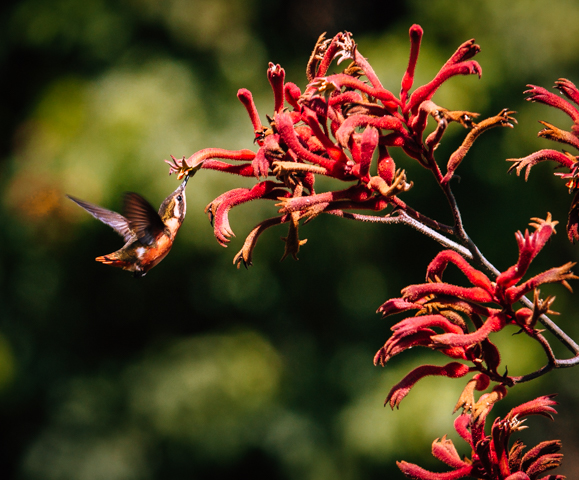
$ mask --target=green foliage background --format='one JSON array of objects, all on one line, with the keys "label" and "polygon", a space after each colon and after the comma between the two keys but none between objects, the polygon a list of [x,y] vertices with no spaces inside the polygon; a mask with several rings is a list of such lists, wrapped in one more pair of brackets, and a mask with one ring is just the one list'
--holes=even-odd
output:
[{"label": "green foliage background", "polygon": [[[469,232],[495,266],[504,270],[517,259],[513,232],[526,227],[529,218],[550,212],[561,221],[560,232],[533,265],[534,272],[578,258],[577,248],[567,244],[563,228],[571,198],[546,164],[534,168],[528,183],[508,174],[505,159],[524,156],[539,148],[558,148],[536,137],[539,118],[569,129],[569,119],[543,106],[526,103],[522,94],[528,82],[549,87],[561,76],[579,83],[579,4],[571,0],[451,1],[240,0],[20,0],[0,6],[0,222],[0,478],[13,479],[135,480],[196,478],[343,479],[402,477],[393,464],[396,459],[414,460],[430,468],[428,451],[432,440],[452,431],[451,411],[463,382],[435,379],[419,383],[395,413],[381,406],[389,388],[418,363],[445,361],[413,350],[384,369],[373,367],[372,356],[389,335],[390,320],[381,320],[374,310],[408,284],[422,282],[427,263],[440,248],[411,230],[320,217],[300,230],[309,241],[300,252],[300,262],[280,261],[284,228],[270,231],[259,242],[251,270],[236,270],[231,263],[246,234],[260,220],[276,213],[273,204],[255,202],[230,212],[236,237],[226,251],[216,243],[203,209],[214,197],[233,187],[253,185],[254,181],[201,171],[188,186],[188,217],[167,260],[140,281],[128,273],[96,264],[91,259],[119,248],[120,238],[64,198],[65,192],[117,210],[123,190],[138,191],[156,205],[178,185],[162,160],[172,154],[179,157],[207,147],[252,148],[253,129],[235,94],[241,86],[252,90],[263,120],[272,110],[271,91],[265,75],[268,61],[283,65],[288,80],[305,87],[305,63],[319,34],[350,30],[385,85],[397,93],[408,55],[408,27],[419,22],[425,31],[415,86],[428,82],[459,44],[473,36],[482,47],[483,78],[454,78],[433,99],[443,107],[494,114],[506,107],[519,111],[515,130],[493,130],[479,139],[460,168],[461,182],[454,187]],[[560,392],[558,421],[532,420],[524,441],[562,437],[566,456],[561,474],[577,471],[579,441],[573,409],[579,396],[571,371],[561,371],[510,392],[502,409],[542,394]],[[410,205],[447,222],[446,204],[424,171],[400,158],[416,186],[403,197]],[[497,339],[507,350],[504,361],[513,375],[541,367],[544,355],[521,337]],[[577,338],[575,298],[555,287],[560,323]],[[465,132],[456,126],[446,136],[437,157],[444,160],[459,144]],[[470,453],[457,441],[460,453]]]}]

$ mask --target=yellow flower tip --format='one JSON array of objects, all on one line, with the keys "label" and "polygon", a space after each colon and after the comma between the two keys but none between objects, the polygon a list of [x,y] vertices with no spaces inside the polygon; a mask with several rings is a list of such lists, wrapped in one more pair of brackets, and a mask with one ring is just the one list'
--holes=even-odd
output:
[{"label": "yellow flower tip", "polygon": [[554,234],[556,234],[555,226],[560,223],[557,221],[552,219],[552,216],[550,212],[547,212],[547,216],[546,219],[542,219],[538,217],[532,217],[529,226],[533,227],[537,230],[541,228],[543,225],[547,225],[551,227],[553,231]]},{"label": "yellow flower tip", "polygon": [[297,254],[301,246],[305,245],[307,243],[307,239],[299,240],[295,236],[292,239],[288,234],[288,237],[281,237],[281,240],[285,242],[285,246],[284,253],[280,261],[280,262],[284,260],[290,254],[295,261],[299,260]]}]

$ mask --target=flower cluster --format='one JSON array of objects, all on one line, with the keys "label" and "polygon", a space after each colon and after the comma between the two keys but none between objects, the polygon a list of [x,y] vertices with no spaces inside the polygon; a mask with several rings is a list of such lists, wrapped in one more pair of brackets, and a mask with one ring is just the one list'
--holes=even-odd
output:
[{"label": "flower cluster", "polygon": [[[559,96],[539,86],[529,85],[529,89],[524,93],[528,94],[527,101],[542,103],[554,107],[562,111],[570,117],[573,123],[570,131],[566,131],[544,121],[539,122],[546,127],[539,132],[538,136],[568,145],[579,151],[579,109],[574,105],[579,105],[579,91],[573,83],[566,79],[559,79],[555,84],[554,88],[558,89],[570,102]],[[554,161],[567,171],[554,173],[565,180],[569,193],[575,193],[569,213],[567,227],[568,238],[573,243],[579,239],[579,157],[565,151],[561,152],[551,149],[543,149],[522,158],[507,160],[513,163],[508,172],[515,171],[519,175],[525,170],[525,180],[527,180],[532,167],[538,163],[545,161]]]},{"label": "flower cluster", "polygon": [[[563,455],[557,452],[562,448],[559,440],[544,441],[524,453],[525,445],[517,439],[509,448],[509,443],[511,435],[525,428],[522,424],[529,415],[540,415],[553,419],[552,414],[555,414],[553,395],[540,397],[516,407],[510,411],[504,419],[498,418],[493,422],[490,435],[485,435],[486,418],[492,407],[492,403],[488,407],[491,394],[484,394],[475,405],[486,405],[478,415],[475,409],[466,409],[456,420],[454,425],[457,432],[472,448],[471,458],[461,458],[452,441],[445,436],[434,441],[432,445],[432,455],[454,469],[452,471],[441,473],[430,472],[416,465],[404,461],[398,462],[399,469],[409,478],[427,480],[451,480],[468,477],[487,480],[535,480],[548,471],[558,467]],[[541,480],[562,480],[566,477],[560,475],[541,476]]]},{"label": "flower cluster", "polygon": [[[518,441],[509,449],[510,435],[521,429],[522,418],[534,414],[549,416],[554,413],[552,397],[541,397],[513,409],[504,420],[496,419],[489,437],[484,434],[485,419],[495,403],[505,397],[508,387],[538,376],[557,366],[579,363],[579,347],[547,318],[555,297],[541,298],[539,286],[557,282],[570,289],[568,281],[575,278],[571,262],[523,280],[532,261],[555,232],[556,220],[532,218],[534,231],[516,232],[519,260],[501,274],[484,258],[466,232],[450,185],[455,173],[478,136],[492,127],[514,127],[513,112],[506,109],[494,116],[477,122],[478,113],[448,110],[433,102],[434,95],[444,82],[457,75],[482,75],[481,67],[473,58],[481,49],[472,39],[463,43],[430,81],[412,91],[423,31],[417,24],[410,28],[410,58],[397,95],[386,89],[348,31],[328,39],[320,35],[306,68],[307,84],[303,90],[287,80],[281,66],[270,63],[266,73],[273,92],[273,113],[263,124],[250,91],[241,88],[237,93],[251,120],[255,150],[206,148],[187,158],[169,160],[170,170],[181,178],[202,167],[258,180],[252,188],[236,188],[220,195],[205,207],[218,242],[225,247],[234,235],[228,219],[231,208],[258,199],[277,201],[278,215],[255,226],[234,258],[234,265],[252,265],[252,253],[261,234],[273,225],[288,224],[284,255],[295,257],[307,240],[299,238],[299,226],[323,213],[356,220],[408,224],[447,247],[428,266],[425,283],[404,288],[401,297],[386,301],[377,311],[385,316],[412,311],[416,313],[392,326],[392,335],[374,357],[375,364],[385,365],[392,357],[417,345],[441,352],[453,361],[443,366],[423,365],[410,372],[390,390],[385,403],[395,408],[422,377],[434,375],[458,378],[473,373],[454,410],[463,409],[455,424],[457,431],[472,447],[471,459],[461,459],[449,439],[435,440],[432,454],[455,470],[438,475],[403,461],[398,465],[410,479],[456,479],[468,476],[492,480],[533,480],[560,464],[559,441],[543,442],[523,454],[524,446]],[[453,225],[445,225],[413,209],[400,198],[413,184],[391,155],[395,148],[429,171],[445,197],[452,213]],[[549,363],[540,370],[518,377],[499,372],[501,356],[489,335],[512,325],[542,345]],[[552,150],[544,150],[512,162],[517,174],[543,160],[554,160],[570,171],[559,174],[576,193],[567,228],[569,239],[579,240],[579,180],[578,157]],[[548,124],[539,135],[579,148],[579,109],[539,87],[531,87],[529,100],[542,102],[564,110],[575,122],[571,133]],[[455,122],[468,130],[460,146],[445,161],[439,161],[434,154],[450,124]],[[547,340],[536,326],[539,321],[576,354],[572,360],[557,360]],[[463,287],[441,280],[448,264],[452,264],[464,274],[471,286]],[[320,175],[346,183],[342,189],[319,192],[315,184]],[[579,105],[579,92],[572,83],[562,79],[556,86],[571,100]],[[329,74],[331,63],[339,64],[349,61],[341,72]],[[494,382],[494,387],[475,401],[473,392],[486,390]],[[473,263],[496,275],[492,280]],[[432,118],[434,124],[427,134],[427,123]],[[534,303],[524,297],[533,291]],[[542,477],[555,480],[561,476]]]},{"label": "flower cluster", "polygon": [[[289,223],[284,255],[295,257],[305,241],[298,237],[299,220],[309,221],[322,212],[367,221],[375,217],[348,212],[354,210],[380,212],[390,207],[389,216],[405,214],[439,230],[444,227],[420,215],[398,197],[412,187],[404,170],[397,167],[390,153],[392,148],[400,148],[409,157],[431,171],[440,185],[446,186],[475,140],[483,131],[496,126],[512,126],[514,120],[506,109],[495,116],[475,123],[478,114],[465,111],[450,111],[435,104],[431,99],[442,84],[455,75],[482,75],[481,65],[471,59],[481,50],[473,39],[463,43],[430,82],[411,92],[423,31],[415,24],[410,29],[410,57],[398,96],[384,88],[367,59],[361,55],[351,35],[345,31],[327,40],[324,35],[319,38],[306,68],[308,84],[303,92],[296,84],[285,81],[285,72],[279,65],[269,64],[267,74],[274,96],[273,116],[263,125],[250,92],[245,89],[239,90],[238,97],[248,112],[253,128],[257,152],[246,149],[234,151],[212,148],[201,150],[190,157],[168,161],[171,172],[183,176],[201,162],[205,168],[259,179],[254,188],[239,188],[223,193],[206,207],[218,242],[225,247],[233,235],[228,216],[232,207],[257,199],[278,201],[279,216],[264,220],[252,230],[233,263],[252,264],[252,253],[258,238],[268,227]],[[470,130],[461,145],[449,158],[443,172],[433,154],[448,126],[453,121]],[[317,192],[315,186],[316,175],[328,176],[351,184],[342,190]],[[341,73],[327,74],[334,60],[338,65],[346,60],[350,63]],[[429,116],[437,122],[434,131],[424,138]]]},{"label": "flower cluster", "polygon": [[[502,385],[512,386],[521,378],[499,374],[500,355],[498,350],[489,339],[489,334],[500,331],[508,325],[515,325],[542,345],[551,360],[552,354],[549,345],[535,326],[540,316],[549,312],[554,298],[540,299],[538,287],[543,284],[560,283],[569,288],[568,280],[578,278],[570,270],[574,263],[568,263],[560,267],[552,268],[527,280],[522,281],[532,261],[555,231],[555,223],[549,214],[546,220],[533,218],[534,232],[516,233],[519,255],[518,261],[492,281],[481,271],[470,265],[462,256],[451,250],[441,251],[428,266],[426,277],[427,283],[409,286],[402,290],[402,297],[388,300],[378,310],[383,316],[416,310],[416,315],[401,321],[392,327],[393,334],[375,356],[374,363],[383,365],[394,356],[415,346],[421,346],[437,350],[454,360],[461,360],[472,365],[455,361],[443,366],[423,365],[413,370],[389,392],[386,401],[393,408],[399,404],[418,380],[430,374],[455,378],[462,377],[471,372],[480,372],[490,379]],[[455,264],[466,277],[472,286],[464,287],[442,282],[442,276],[449,263]],[[534,308],[521,307],[515,311],[514,306],[525,294],[535,291]]]}]

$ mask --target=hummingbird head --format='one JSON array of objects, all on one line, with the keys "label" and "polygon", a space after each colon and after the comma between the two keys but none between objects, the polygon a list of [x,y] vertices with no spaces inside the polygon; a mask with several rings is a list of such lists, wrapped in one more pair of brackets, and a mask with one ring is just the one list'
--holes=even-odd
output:
[{"label": "hummingbird head", "polygon": [[180,186],[164,200],[159,209],[159,214],[164,224],[175,234],[184,220],[186,213],[186,197],[185,188],[190,176],[186,176]]},{"label": "hummingbird head", "polygon": [[205,160],[203,160],[189,170],[181,184],[175,191],[164,200],[159,209],[159,215],[164,223],[170,230],[173,237],[177,232],[184,220],[186,212],[186,200],[185,189],[188,181],[202,166]]}]

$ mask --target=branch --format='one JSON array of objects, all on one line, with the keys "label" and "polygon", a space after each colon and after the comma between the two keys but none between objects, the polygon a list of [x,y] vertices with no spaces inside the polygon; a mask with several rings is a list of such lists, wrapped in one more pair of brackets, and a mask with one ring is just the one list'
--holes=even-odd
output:
[{"label": "branch", "polygon": [[[475,260],[496,277],[501,273],[483,256],[463,229],[469,248],[463,246],[448,238],[417,220],[409,216],[406,212],[398,211],[396,216],[383,217],[345,212],[338,210],[331,210],[323,212],[348,219],[366,222],[389,224],[404,224],[409,226],[444,246],[457,252],[468,260]],[[545,314],[538,317],[542,325],[560,341],[575,356],[569,359],[550,359],[549,363],[536,372],[519,377],[513,377],[517,383],[526,382],[544,374],[555,368],[567,368],[579,364],[579,345],[571,338]],[[522,297],[520,301],[523,305],[531,309],[533,308],[533,302],[526,297]],[[457,206],[455,211],[460,215]]]},{"label": "branch", "polygon": [[395,216],[386,216],[386,217],[367,215],[345,212],[341,210],[329,210],[323,212],[325,213],[348,219],[366,222],[390,224],[404,224],[411,227],[430,238],[436,241],[445,247],[456,251],[466,258],[472,260],[473,256],[468,249],[448,238],[417,220],[409,216],[406,212],[400,211],[395,212]]},{"label": "branch", "polygon": [[[570,367],[579,364],[579,345],[557,326],[547,315],[544,314],[539,317],[540,321],[550,333],[552,333],[570,352],[574,354],[574,357],[570,359],[560,360],[555,360],[555,367]],[[522,297],[520,301],[523,305],[529,308],[533,309],[533,302],[526,297]]]}]

